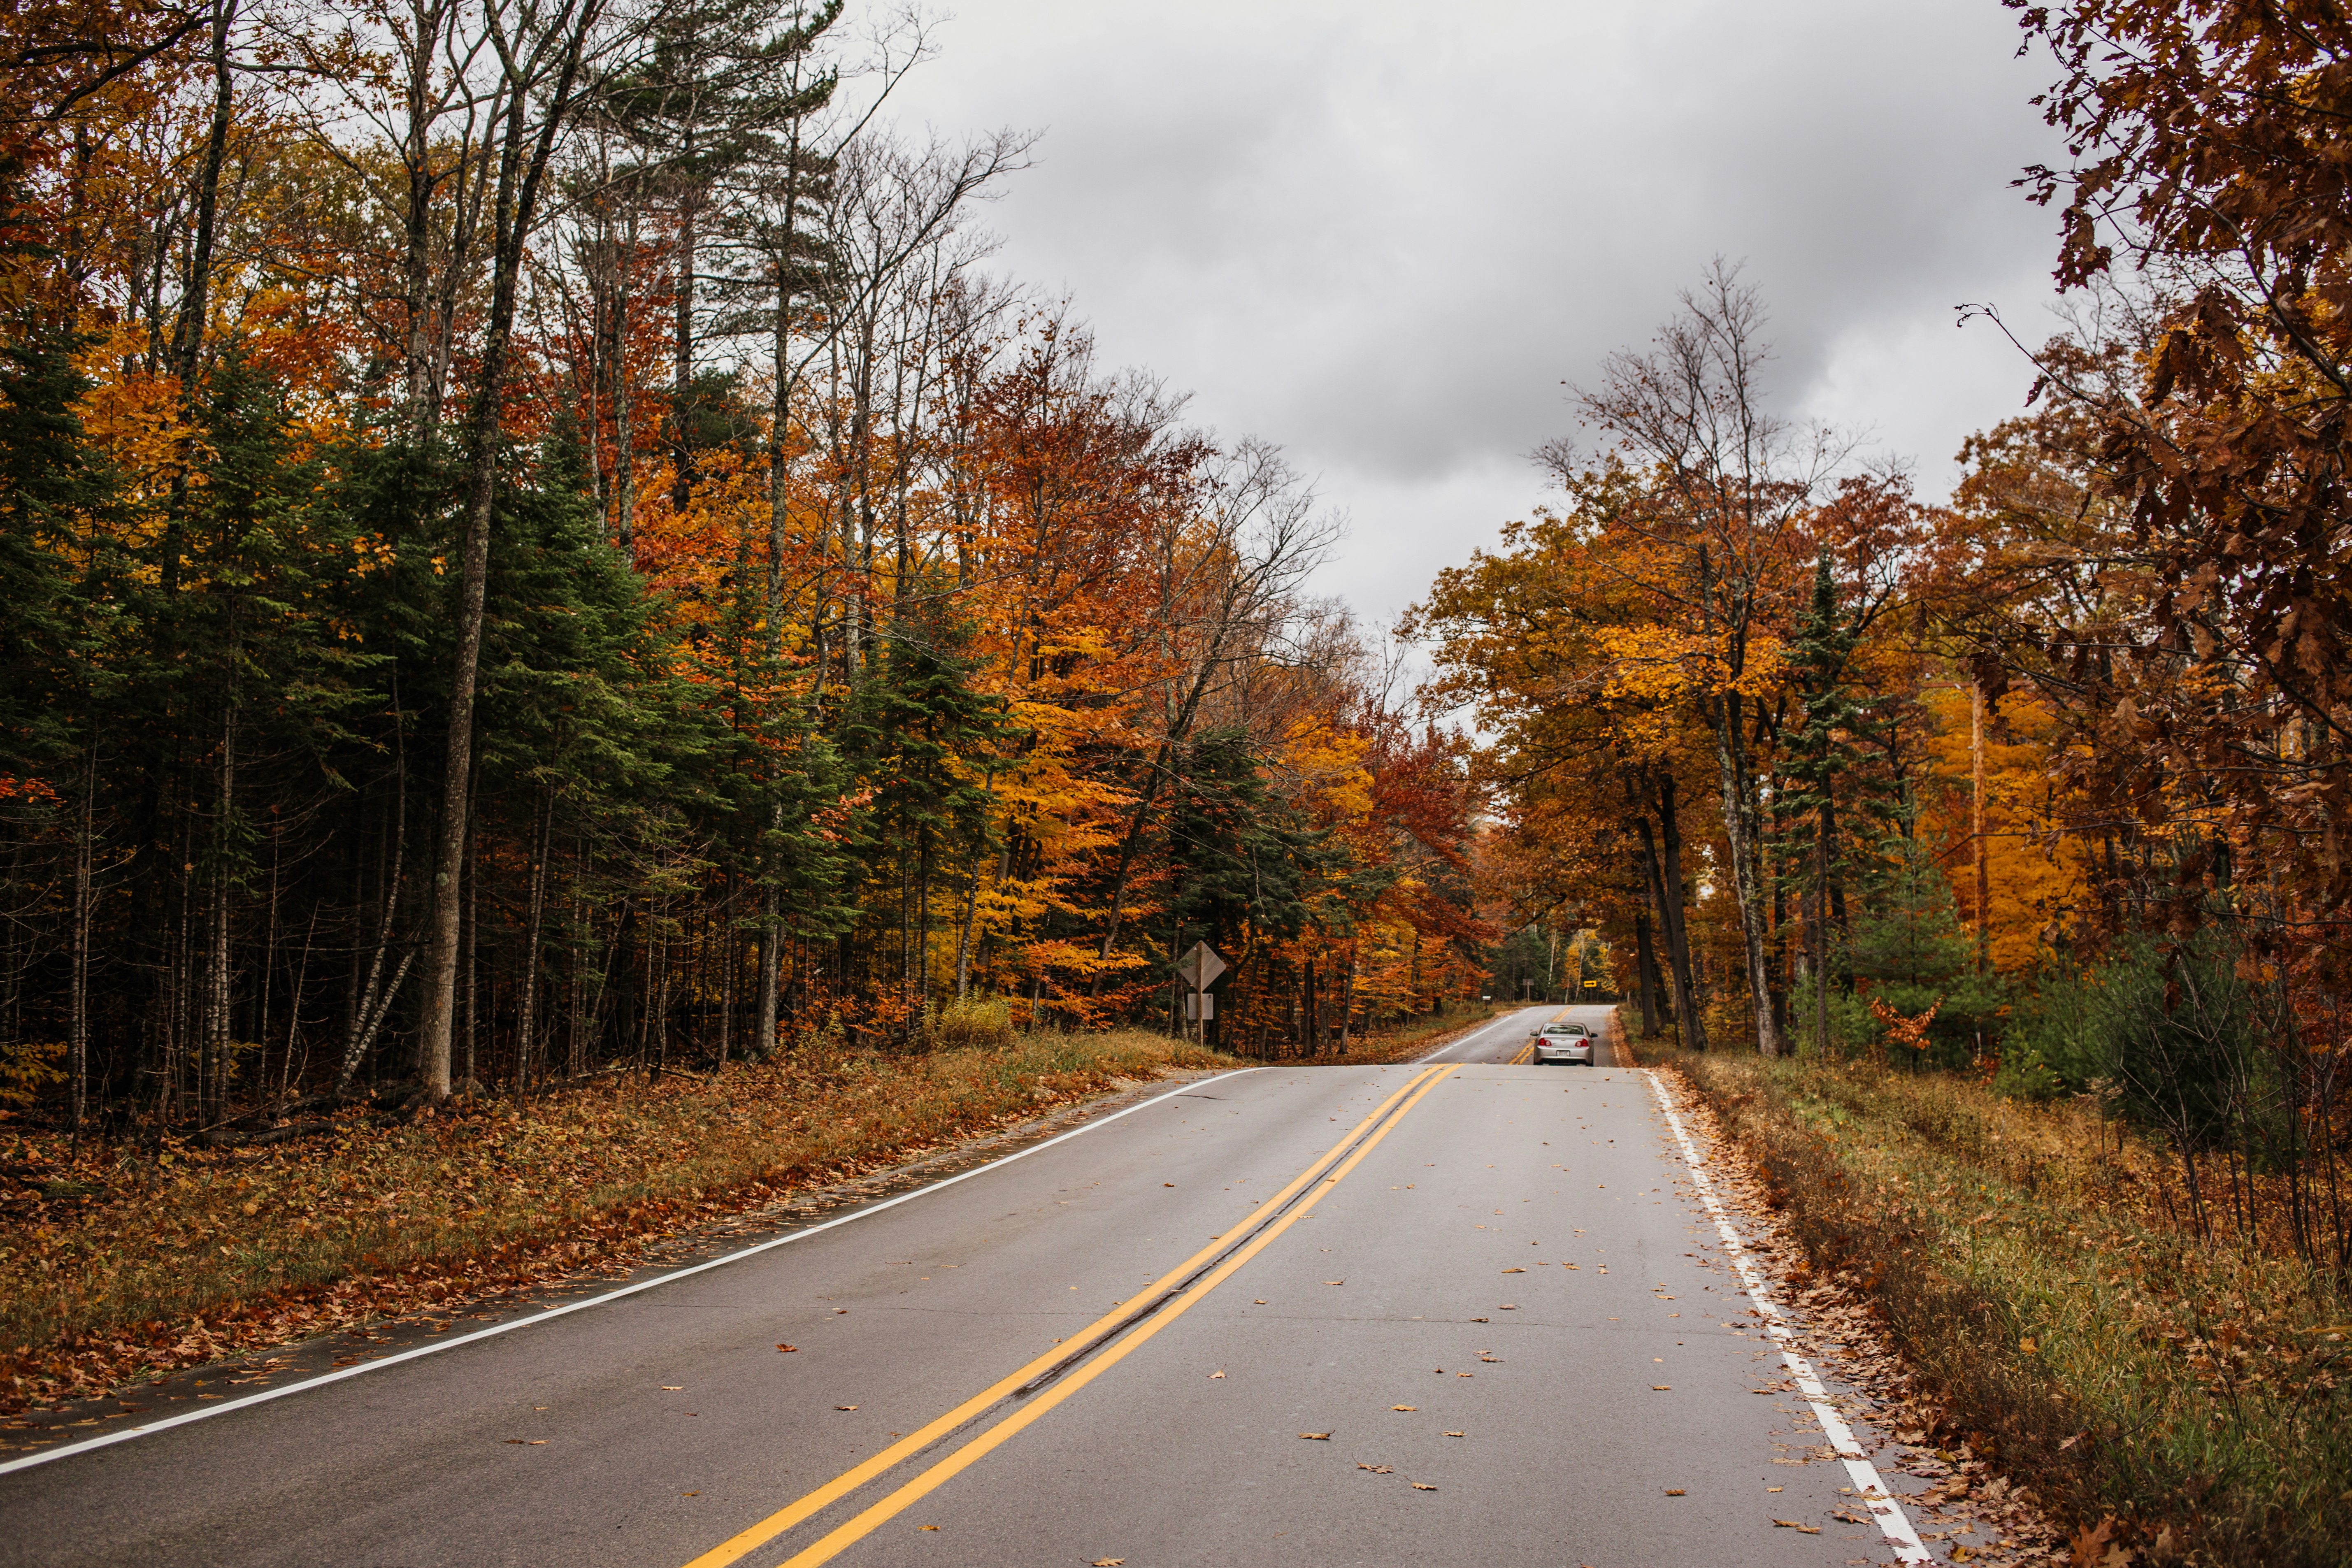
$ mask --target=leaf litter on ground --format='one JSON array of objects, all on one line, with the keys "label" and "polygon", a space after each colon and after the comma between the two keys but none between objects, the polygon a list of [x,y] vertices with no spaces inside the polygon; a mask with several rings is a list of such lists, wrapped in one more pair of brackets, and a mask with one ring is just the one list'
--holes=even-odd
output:
[{"label": "leaf litter on ground", "polygon": [[0,1167],[34,1173],[0,1198],[0,1415],[101,1394],[128,1383],[394,1318],[453,1310],[512,1292],[625,1272],[688,1236],[709,1239],[790,1222],[836,1185],[1169,1072],[1223,1066],[1223,1058],[1152,1034],[1122,1031],[1093,1036],[1025,1037],[1016,1047],[903,1056],[812,1047],[703,1077],[607,1075],[516,1100],[469,1100],[390,1123],[355,1105],[331,1135],[251,1150],[206,1149],[179,1140],[85,1142],[0,1121]]}]

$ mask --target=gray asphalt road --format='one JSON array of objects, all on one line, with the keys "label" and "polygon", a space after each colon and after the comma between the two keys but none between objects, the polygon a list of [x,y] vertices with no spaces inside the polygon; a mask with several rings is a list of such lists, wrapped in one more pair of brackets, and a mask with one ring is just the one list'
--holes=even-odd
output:
[{"label": "gray asphalt road", "polygon": [[[574,1314],[0,1479],[0,1561],[10,1564],[562,1565],[1076,1564],[1817,1564],[1891,1560],[1874,1528],[1836,1517],[1854,1504],[1798,1399],[1754,1393],[1780,1376],[1691,1201],[1646,1081],[1627,1070],[1486,1063],[1259,1069],[1215,1079],[1020,1160],[754,1258]],[[1528,1025],[1516,1015],[1441,1053],[1516,1054]],[[878,1455],[801,1520],[774,1516]]]},{"label": "gray asphalt road", "polygon": [[1494,1022],[1420,1059],[1430,1062],[1469,1063],[1508,1063],[1524,1051],[1533,1032],[1553,1019],[1583,1023],[1604,1039],[1595,1047],[1595,1068],[1615,1066],[1610,1046],[1606,1042],[1606,1024],[1614,1010],[1613,1006],[1577,1005],[1563,1006],[1547,1005],[1517,1009],[1497,1017]]}]

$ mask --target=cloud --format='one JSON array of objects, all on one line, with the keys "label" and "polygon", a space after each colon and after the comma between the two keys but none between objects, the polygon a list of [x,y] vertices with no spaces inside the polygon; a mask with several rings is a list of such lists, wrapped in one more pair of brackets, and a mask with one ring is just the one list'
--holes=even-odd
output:
[{"label": "cloud", "polygon": [[1740,260],[1772,308],[1777,392],[1788,407],[1874,430],[1939,493],[1961,437],[2015,411],[2031,374],[1985,330],[1954,331],[1952,306],[1992,299],[2021,321],[2047,292],[2053,219],[2008,185],[2021,166],[2056,151],[2028,100],[2046,81],[2047,62],[2015,58],[2015,26],[1998,5],[1916,7],[1870,0],[1682,5],[1202,3],[1152,7],[1088,0],[959,0],[938,58],[909,81],[898,112],[950,132],[1011,124],[1045,130],[1040,160],[987,216],[1005,242],[997,264],[1048,291],[1066,289],[1108,362],[1139,363],[1195,394],[1192,413],[1223,431],[1277,440],[1356,521],[1355,543],[1325,584],[1373,615],[1393,611],[1542,494],[1525,452],[1570,426],[1560,384],[1591,379],[1611,349],[1640,346],[1716,253]]}]

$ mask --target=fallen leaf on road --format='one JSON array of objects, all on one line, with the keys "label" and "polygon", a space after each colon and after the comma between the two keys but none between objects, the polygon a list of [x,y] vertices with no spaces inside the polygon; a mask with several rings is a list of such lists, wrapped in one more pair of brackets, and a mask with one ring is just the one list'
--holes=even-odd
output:
[{"label": "fallen leaf on road", "polygon": [[918,1528],[923,1531],[940,1531],[940,1527],[934,1525],[925,1525]]},{"label": "fallen leaf on road", "polygon": [[700,1495],[698,1489],[695,1490],[683,1492],[679,1494],[683,1497],[697,1497]]},{"label": "fallen leaf on road", "polygon": [[1497,1310],[1517,1310],[1517,1305],[1509,1303],[1500,1304]]},{"label": "fallen leaf on road", "polygon": [[1119,1568],[1125,1560],[1118,1558],[1095,1559],[1090,1568]]},{"label": "fallen leaf on road", "polygon": [[1344,1280],[1340,1279],[1331,1280],[1323,1282],[1329,1286],[1339,1286],[1344,1284]]},{"label": "fallen leaf on road", "polygon": [[1466,1433],[1459,1431],[1449,1431],[1444,1435],[1448,1437],[1465,1437]]},{"label": "fallen leaf on road", "polygon": [[683,1391],[683,1385],[660,1385],[663,1391]]},{"label": "fallen leaf on road", "polygon": [[2109,1516],[2095,1527],[2085,1527],[2075,1533],[2072,1542],[2072,1555],[2074,1563],[2102,1568],[2111,1561],[2122,1564],[2131,1561],[2126,1549],[2109,1545],[2116,1521]]},{"label": "fallen leaf on road", "polygon": [[1331,1436],[1330,1432],[1302,1432],[1297,1435],[1300,1439],[1328,1441]]},{"label": "fallen leaf on road", "polygon": [[1789,1528],[1805,1533],[1822,1533],[1819,1527],[1807,1526],[1797,1521],[1777,1519],[1771,1521],[1777,1527]]},{"label": "fallen leaf on road", "polygon": [[1408,1405],[1399,1405],[1391,1407],[1395,1412],[1415,1412],[1417,1407]]},{"label": "fallen leaf on road", "polygon": [[1223,1379],[1226,1374],[1221,1370],[1209,1374],[1212,1379]]},{"label": "fallen leaf on road", "polygon": [[1653,1390],[1662,1392],[1671,1391],[1671,1385],[1651,1385]]},{"label": "fallen leaf on road", "polygon": [[845,1412],[857,1410],[858,1406],[852,1405],[845,1405],[834,1407],[838,1411],[842,1411]]},{"label": "fallen leaf on road", "polygon": [[798,1347],[786,1343],[778,1343],[774,1348],[780,1352],[789,1353],[797,1352]]},{"label": "fallen leaf on road", "polygon": [[1475,1323],[1486,1323],[1489,1321],[1489,1319],[1483,1317],[1480,1317],[1470,1320]]},{"label": "fallen leaf on road", "polygon": [[1779,1486],[1775,1486],[1767,1488],[1768,1493],[1779,1493],[1783,1491],[1786,1488]]},{"label": "fallen leaf on road", "polygon": [[1163,1183],[1163,1186],[1171,1188],[1175,1186],[1175,1184],[1171,1183]]},{"label": "fallen leaf on road", "polygon": [[547,1440],[530,1440],[527,1446],[546,1446]]},{"label": "fallen leaf on road", "polygon": [[1454,1374],[1458,1377],[1466,1378],[1475,1377],[1475,1374],[1465,1372]]},{"label": "fallen leaf on road", "polygon": [[1502,1270],[1502,1272],[1507,1274],[1522,1273],[1526,1272],[1526,1268],[1515,1267]]},{"label": "fallen leaf on road", "polygon": [[1262,1305],[1268,1303],[1263,1299],[1255,1299],[1253,1303]]},{"label": "fallen leaf on road", "polygon": [[1413,1489],[1427,1490],[1433,1491],[1438,1489],[1434,1485],[1426,1483],[1412,1483]]},{"label": "fallen leaf on road", "polygon": [[1359,1462],[1359,1468],[1379,1474],[1387,1474],[1393,1473],[1393,1468],[1387,1466],[1376,1466]]},{"label": "fallen leaf on road", "polygon": [[1665,1489],[1664,1495],[1672,1497],[1686,1496],[1686,1489]]}]

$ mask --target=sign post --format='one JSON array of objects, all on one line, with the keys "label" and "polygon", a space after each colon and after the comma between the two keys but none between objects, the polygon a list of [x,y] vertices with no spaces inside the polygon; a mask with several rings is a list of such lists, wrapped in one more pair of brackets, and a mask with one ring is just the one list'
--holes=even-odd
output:
[{"label": "sign post", "polygon": [[1213,1016],[1213,999],[1208,993],[1209,985],[1230,966],[1204,941],[1197,942],[1177,964],[1177,973],[1187,983],[1192,994],[1187,999],[1186,1017],[1195,1025],[1196,1039],[1205,1047],[1205,1025]]}]

